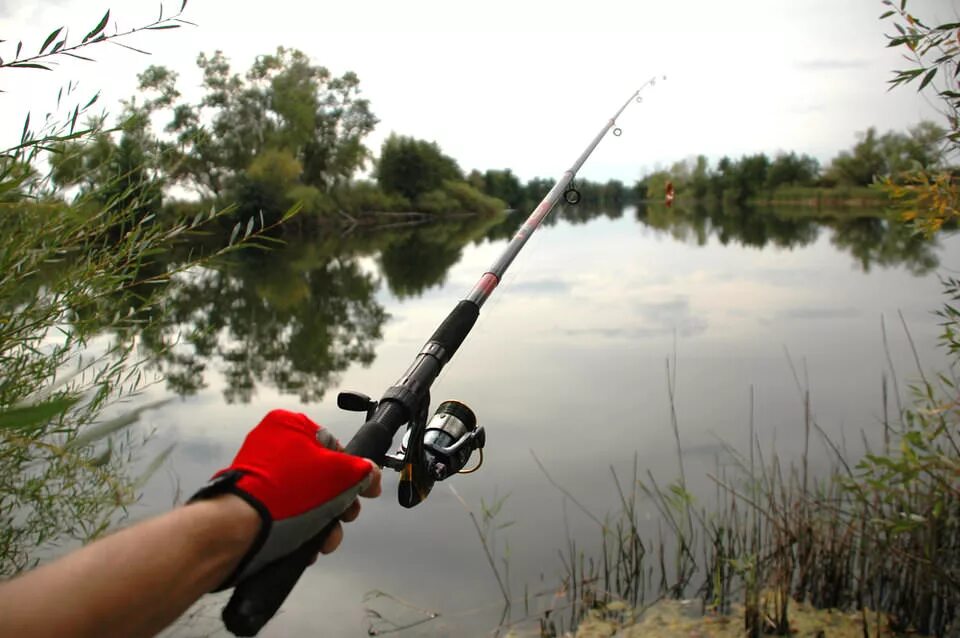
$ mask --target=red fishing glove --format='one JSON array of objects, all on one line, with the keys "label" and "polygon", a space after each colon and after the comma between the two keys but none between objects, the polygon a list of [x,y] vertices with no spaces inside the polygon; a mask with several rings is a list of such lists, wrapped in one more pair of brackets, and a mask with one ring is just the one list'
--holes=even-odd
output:
[{"label": "red fishing glove", "polygon": [[229,493],[239,495],[260,513],[263,523],[255,542],[234,573],[218,590],[234,586],[266,565],[296,550],[344,513],[373,480],[373,464],[368,460],[341,452],[335,438],[304,415],[283,410],[269,412],[247,436],[231,465],[215,474],[210,483],[192,497],[191,501]]}]

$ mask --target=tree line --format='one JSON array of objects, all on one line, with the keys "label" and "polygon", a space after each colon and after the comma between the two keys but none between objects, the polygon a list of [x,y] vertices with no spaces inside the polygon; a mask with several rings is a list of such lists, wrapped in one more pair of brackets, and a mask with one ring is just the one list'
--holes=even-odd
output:
[{"label": "tree line", "polygon": [[879,177],[909,175],[912,171],[946,169],[946,159],[943,143],[947,131],[932,122],[921,122],[904,133],[893,131],[880,135],[873,126],[857,135],[857,141],[851,149],[842,151],[825,166],[809,155],[783,151],[771,158],[764,153],[746,155],[736,160],[724,155],[714,166],[704,155],[674,163],[669,170],[657,170],[643,177],[637,184],[637,197],[644,200],[661,198],[668,182],[672,182],[679,196],[700,200],[711,200],[740,204],[761,199],[775,199],[778,191],[787,197],[802,195],[802,189],[862,188],[870,185]]}]

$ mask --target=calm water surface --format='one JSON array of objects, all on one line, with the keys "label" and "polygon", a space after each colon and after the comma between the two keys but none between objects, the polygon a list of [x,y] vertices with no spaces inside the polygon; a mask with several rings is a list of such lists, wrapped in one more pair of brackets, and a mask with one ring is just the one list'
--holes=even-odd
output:
[{"label": "calm water surface", "polygon": [[[898,314],[902,313],[926,369],[943,368],[935,347],[939,327],[931,312],[943,302],[937,277],[958,268],[958,238],[947,236],[930,245],[891,230],[879,219],[824,224],[798,217],[740,213],[723,219],[629,208],[619,214],[592,216],[578,210],[537,232],[486,306],[471,334],[433,388],[434,400],[458,399],[473,407],[488,433],[484,467],[477,473],[448,481],[474,511],[506,495],[494,543],[499,557],[506,557],[516,618],[523,615],[523,592],[554,589],[563,570],[558,555],[570,534],[588,551],[600,546],[596,527],[553,488],[531,458],[533,451],[553,477],[600,517],[618,507],[610,467],[626,477],[634,461],[666,483],[679,473],[667,391],[667,360],[676,357],[676,405],[688,479],[703,499],[723,443],[746,448],[752,387],[756,428],[762,445],[793,459],[803,450],[803,405],[787,354],[810,391],[817,423],[856,454],[862,429],[876,436],[882,412],[881,375],[886,366],[880,319],[886,319],[890,353],[902,389],[917,372]],[[501,252],[517,221],[508,219],[505,226],[440,229],[301,244],[219,271],[195,272],[173,298],[180,324],[164,327],[168,334],[203,326],[200,350],[182,346],[180,362],[165,362],[184,396],[144,419],[155,433],[143,455],[177,442],[171,461],[152,481],[132,516],[142,518],[189,494],[231,459],[245,434],[270,408],[301,410],[346,440],[361,420],[336,408],[336,391],[351,388],[377,397],[400,376],[433,329]],[[478,635],[496,627],[502,608],[498,587],[466,510],[444,483],[416,510],[404,510],[395,501],[396,475],[386,474],[383,498],[365,504],[340,550],[310,568],[264,636],[367,634],[366,607],[399,622],[414,622],[431,610],[441,616],[407,631],[407,635]],[[219,598],[209,596],[171,635],[207,635],[218,630]],[[177,394],[159,384],[148,391],[144,401]],[[815,466],[827,465],[825,447],[814,440]],[[385,598],[364,601],[375,590],[405,600],[409,607]],[[363,245],[338,255],[337,243]]]}]

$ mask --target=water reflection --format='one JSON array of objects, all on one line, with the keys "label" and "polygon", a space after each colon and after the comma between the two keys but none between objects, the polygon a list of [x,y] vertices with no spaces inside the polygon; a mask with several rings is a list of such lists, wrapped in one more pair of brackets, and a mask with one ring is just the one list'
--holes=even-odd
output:
[{"label": "water reflection", "polygon": [[881,211],[844,209],[831,211],[806,208],[756,208],[744,207],[708,208],[699,205],[690,208],[641,205],[636,211],[636,220],[646,226],[669,233],[673,238],[705,245],[713,235],[725,246],[732,243],[750,247],[762,248],[771,245],[782,248],[804,247],[815,242],[822,230],[832,231],[831,242],[840,250],[850,253],[865,273],[873,267],[905,266],[912,274],[919,276],[929,273],[939,265],[935,253],[936,243],[919,235]]},{"label": "water reflection", "polygon": [[[449,269],[459,262],[467,243],[507,241],[527,217],[519,212],[496,218],[466,217],[435,223],[364,229],[343,236],[331,235],[319,240],[293,240],[271,251],[248,250],[232,254],[215,268],[191,272],[168,285],[166,304],[166,318],[147,320],[141,342],[173,391],[185,396],[205,387],[212,366],[224,376],[223,396],[228,403],[249,402],[261,385],[310,403],[322,400],[328,389],[338,387],[340,374],[353,364],[370,365],[389,316],[377,295],[383,287],[398,299],[414,298],[444,283]],[[925,275],[938,265],[934,244],[876,212],[829,214],[807,210],[672,208],[640,206],[633,214],[640,224],[703,247],[713,237],[723,245],[790,248],[812,245],[823,231],[830,232],[832,245],[851,254],[865,273],[874,267],[903,266],[915,275]],[[642,328],[631,328],[630,338],[680,331],[680,337],[704,333],[706,321],[691,314],[686,298],[659,301],[635,311],[644,319]],[[620,219],[624,208],[582,205],[560,207],[550,224],[583,224],[597,218]],[[375,258],[376,272],[363,260]],[[562,293],[570,283],[556,282]],[[565,331],[574,336],[589,328]]]},{"label": "water reflection", "polygon": [[[376,297],[383,277],[395,297],[417,296],[427,289],[442,283],[449,268],[459,260],[462,246],[481,237],[496,219],[464,218],[450,223],[355,233],[339,237],[340,241],[292,241],[275,250],[241,250],[220,261],[216,268],[194,270],[168,284],[164,300],[166,311],[162,317],[146,317],[140,341],[155,367],[163,374],[170,389],[181,395],[193,394],[206,386],[206,374],[215,365],[224,378],[223,395],[227,403],[249,402],[259,386],[271,387],[307,402],[321,401],[328,389],[338,385],[339,375],[352,364],[370,365],[388,315]],[[379,274],[364,266],[363,258],[378,254]]]}]

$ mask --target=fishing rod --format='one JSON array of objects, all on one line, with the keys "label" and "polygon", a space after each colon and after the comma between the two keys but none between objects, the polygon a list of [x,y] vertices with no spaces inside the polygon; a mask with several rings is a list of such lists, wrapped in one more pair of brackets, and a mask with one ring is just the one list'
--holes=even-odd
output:
[{"label": "fishing rod", "polygon": [[[456,352],[476,322],[480,309],[501,281],[507,269],[546,216],[554,209],[562,196],[571,205],[580,201],[580,193],[572,182],[578,171],[610,129],[618,137],[621,133],[615,122],[632,101],[641,102],[640,93],[646,86],[655,84],[657,78],[651,78],[637,89],[606,124],[572,165],[554,185],[520,228],[501,255],[443,321],[417,355],[412,364],[395,384],[387,389],[378,402],[359,392],[343,392],[338,395],[338,405],[341,409],[366,413],[366,420],[344,449],[347,453],[364,457],[400,473],[398,501],[409,509],[425,499],[436,481],[444,480],[455,474],[475,471],[482,463],[485,432],[471,409],[463,403],[452,401],[441,402],[428,424],[431,385]],[[239,636],[254,636],[277,611],[307,566],[313,561],[335,521],[291,554],[267,566],[238,585],[223,612],[223,619],[228,630]],[[395,435],[404,424],[407,428],[398,450],[389,454]],[[474,451],[478,451],[479,463],[468,472],[463,469]]]}]

